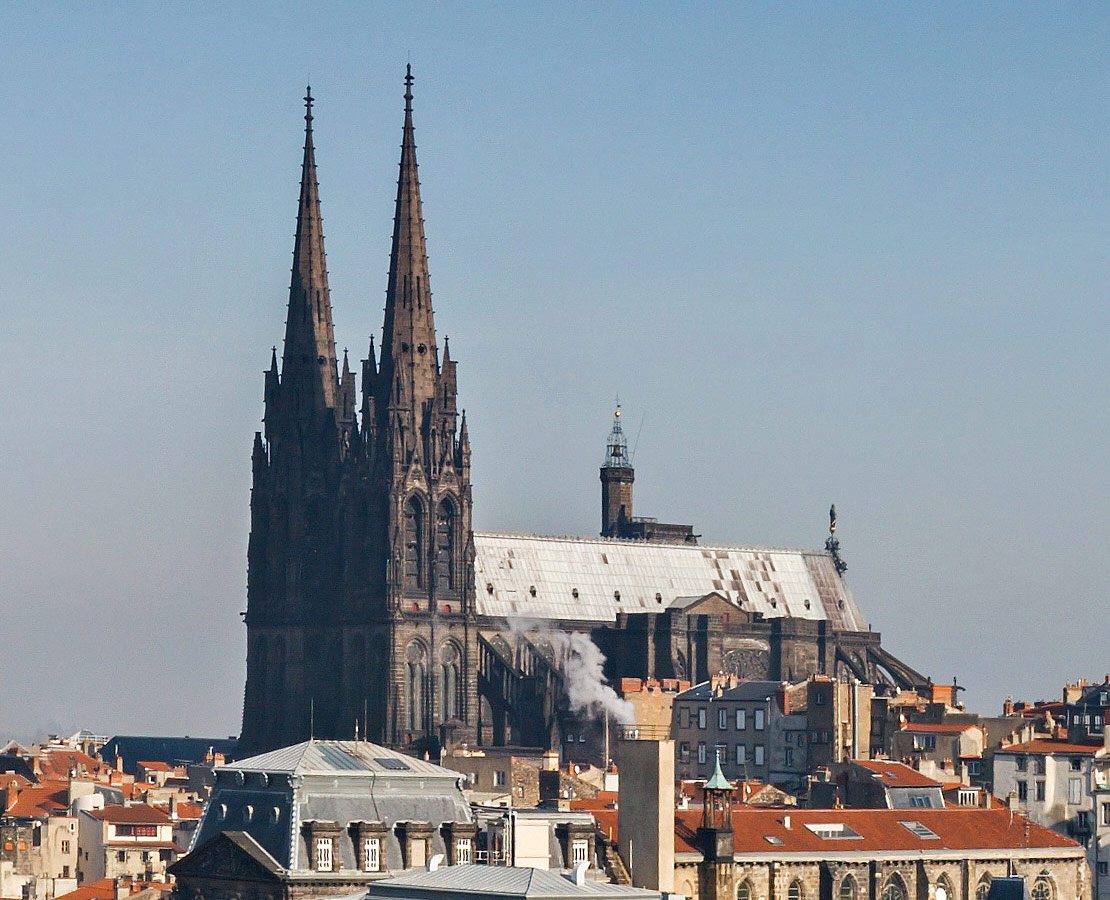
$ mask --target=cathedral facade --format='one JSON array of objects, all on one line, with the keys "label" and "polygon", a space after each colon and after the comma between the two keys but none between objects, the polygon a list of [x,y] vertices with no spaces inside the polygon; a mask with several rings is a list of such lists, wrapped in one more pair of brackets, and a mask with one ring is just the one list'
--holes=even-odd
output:
[{"label": "cathedral facade", "polygon": [[240,752],[259,752],[309,739],[365,739],[416,750],[458,743],[548,745],[558,741],[564,720],[596,718],[598,712],[567,690],[567,660],[582,649],[567,636],[585,635],[608,656],[606,675],[702,680],[718,670],[759,678],[802,678],[814,672],[908,688],[926,679],[883,651],[843,580],[839,557],[830,552],[701,546],[691,527],[632,516],[633,473],[617,417],[602,471],[602,538],[558,538],[473,532],[468,427],[457,406],[456,364],[435,334],[414,138],[411,72],[406,77],[403,135],[382,340],[361,364],[361,398],[345,352],[340,365],[335,346],[313,142],[311,95],[307,96],[304,158],[284,344],[279,368],[276,347],[265,380],[264,431],[255,434],[248,557],[247,670]]}]

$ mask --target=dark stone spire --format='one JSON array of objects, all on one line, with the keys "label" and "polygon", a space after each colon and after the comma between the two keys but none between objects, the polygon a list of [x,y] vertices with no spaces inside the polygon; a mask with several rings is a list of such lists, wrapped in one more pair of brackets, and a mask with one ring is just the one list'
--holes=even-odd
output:
[{"label": "dark stone spire", "polygon": [[312,132],[312,99],[310,89],[306,90],[305,139],[300,196],[282,367],[282,385],[291,388],[299,408],[312,410],[333,409],[337,406],[338,377],[332,317]]},{"label": "dark stone spire", "polygon": [[419,411],[424,403],[435,396],[437,369],[437,354],[414,135],[412,107],[412,77],[410,65],[406,71],[405,114],[396,206],[378,384],[383,386],[386,403],[380,403],[379,412],[383,412],[386,405],[412,410],[419,427]]}]

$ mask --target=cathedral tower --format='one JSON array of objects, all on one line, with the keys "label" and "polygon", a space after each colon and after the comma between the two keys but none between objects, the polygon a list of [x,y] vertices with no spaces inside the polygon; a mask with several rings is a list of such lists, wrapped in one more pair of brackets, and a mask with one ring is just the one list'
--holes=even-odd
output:
[{"label": "cathedral tower", "polygon": [[405,116],[391,257],[380,360],[372,344],[362,367],[362,413],[356,417],[356,392],[345,353],[340,377],[335,351],[313,144],[311,96],[306,97],[306,141],[285,342],[280,373],[275,352],[265,382],[265,431],[255,436],[247,608],[248,658],[241,750],[252,753],[313,737],[339,739],[361,736],[391,745],[420,747],[472,738],[477,711],[469,447],[465,418],[456,411],[456,369],[445,340],[441,359],[435,333],[416,158],[410,72],[406,75]]},{"label": "cathedral tower", "polygon": [[363,367],[362,443],[365,448],[365,476],[359,488],[359,504],[366,513],[363,557],[370,567],[352,587],[359,608],[381,623],[372,636],[377,652],[378,677],[388,677],[387,689],[369,718],[370,733],[393,745],[471,739],[476,718],[476,639],[473,603],[473,540],[471,530],[470,450],[464,413],[459,419],[456,398],[456,365],[445,339],[441,359],[435,331],[414,135],[411,67],[406,73],[405,116],[380,359],[375,360],[373,345]]}]

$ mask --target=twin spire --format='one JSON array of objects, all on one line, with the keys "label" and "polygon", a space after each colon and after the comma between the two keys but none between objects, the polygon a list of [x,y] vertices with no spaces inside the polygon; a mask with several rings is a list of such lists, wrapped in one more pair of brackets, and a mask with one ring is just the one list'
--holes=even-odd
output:
[{"label": "twin spire", "polygon": [[308,87],[305,98],[305,140],[301,184],[282,369],[283,384],[299,383],[300,401],[317,410],[337,407],[338,377],[332,317],[312,132],[312,95]]},{"label": "twin spire", "polygon": [[[398,403],[418,413],[421,403],[434,397],[439,364],[432,309],[413,123],[411,65],[405,75],[405,114],[380,366],[374,379],[379,410]],[[318,409],[337,409],[341,400],[312,132],[312,96],[309,88],[305,97],[305,147],[281,381],[301,384],[300,401]]]}]

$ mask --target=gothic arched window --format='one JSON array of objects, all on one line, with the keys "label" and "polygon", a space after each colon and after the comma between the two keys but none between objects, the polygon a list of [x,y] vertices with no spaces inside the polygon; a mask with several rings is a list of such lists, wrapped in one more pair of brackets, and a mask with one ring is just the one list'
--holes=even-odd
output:
[{"label": "gothic arched window", "polygon": [[934,894],[935,900],[955,900],[954,890],[950,881],[947,875],[941,874],[936,884]]},{"label": "gothic arched window", "polygon": [[855,880],[852,875],[847,875],[841,880],[839,891],[839,900],[856,900],[857,891]]},{"label": "gothic arched window", "polygon": [[1051,881],[1047,875],[1043,874],[1038,876],[1030,892],[1031,900],[1054,900],[1055,892]]},{"label": "gothic arched window", "polygon": [[746,879],[737,886],[737,895],[736,900],[753,900],[753,894],[751,882]]},{"label": "gothic arched window", "polygon": [[975,896],[976,900],[986,900],[989,893],[991,878],[989,874],[984,874],[978,883],[975,892]]},{"label": "gothic arched window", "polygon": [[404,565],[405,587],[411,589],[420,589],[423,585],[424,552],[423,547],[423,506],[417,496],[412,496],[406,503],[404,509]]},{"label": "gothic arched window", "polygon": [[906,890],[904,884],[899,876],[895,873],[886,883],[881,894],[881,900],[907,900]]},{"label": "gothic arched window", "polygon": [[455,545],[456,521],[455,508],[451,500],[445,499],[438,505],[436,523],[436,570],[437,588],[448,589],[455,587]]},{"label": "gothic arched window", "polygon": [[804,888],[800,880],[794,879],[789,886],[787,896],[788,900],[805,900],[805,893]]},{"label": "gothic arched window", "polygon": [[405,707],[407,715],[406,720],[408,729],[414,731],[422,730],[424,715],[423,708],[426,665],[426,656],[424,648],[418,643],[414,642],[406,647],[405,694]]},{"label": "gothic arched window", "polygon": [[439,704],[439,717],[442,722],[458,716],[460,705],[460,654],[457,646],[452,642],[447,642],[441,646],[439,653],[438,684]]}]

